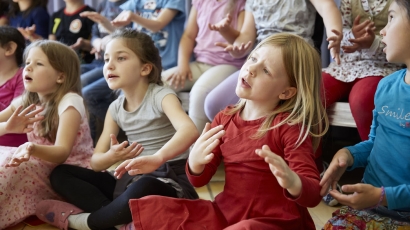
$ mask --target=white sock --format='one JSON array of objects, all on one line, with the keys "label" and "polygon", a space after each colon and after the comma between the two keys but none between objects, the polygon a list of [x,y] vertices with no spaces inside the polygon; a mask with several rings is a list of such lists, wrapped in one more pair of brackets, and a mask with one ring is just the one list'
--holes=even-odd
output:
[{"label": "white sock", "polygon": [[68,218],[68,227],[71,228],[81,230],[91,230],[88,225],[87,222],[88,216],[89,218],[90,213],[79,213],[81,214],[70,215]]}]

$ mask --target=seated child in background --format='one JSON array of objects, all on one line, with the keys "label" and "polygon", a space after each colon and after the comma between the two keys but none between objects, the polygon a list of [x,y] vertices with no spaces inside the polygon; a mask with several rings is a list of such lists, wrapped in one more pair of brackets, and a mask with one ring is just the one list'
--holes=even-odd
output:
[{"label": "seated child in background", "polygon": [[[332,105],[339,100],[348,98],[350,108],[360,136],[363,141],[367,139],[369,134],[372,118],[372,111],[374,108],[374,95],[378,84],[381,79],[399,69],[402,68],[402,64],[388,63],[383,52],[385,44],[381,42],[380,30],[387,24],[388,18],[388,10],[390,5],[393,0],[382,0],[378,1],[368,0],[342,0],[340,6],[343,22],[343,34],[342,47],[343,51],[340,56],[341,60],[340,64],[333,62],[326,68],[324,68],[322,73],[324,94],[324,104],[326,108]],[[333,199],[330,195],[325,195],[324,200],[329,206],[334,206],[338,204],[337,200]],[[340,189],[340,185],[336,186]]]},{"label": "seated child in background", "polygon": [[[178,55],[178,48],[179,42],[183,33],[185,20],[185,0],[163,0],[159,1],[145,0],[129,0],[119,7],[123,10],[110,24],[102,23],[107,31],[112,32],[118,27],[129,26],[132,22],[136,30],[150,35],[159,51],[162,61],[162,68],[165,70],[177,65]],[[105,79],[100,78],[88,86],[83,92],[83,96],[89,110],[90,114],[95,116],[99,119],[103,121],[107,112],[109,105],[115,98]]]},{"label": "seated child in background", "polygon": [[[324,229],[410,229],[410,223],[410,169],[409,165],[410,159],[410,74],[409,70],[410,62],[410,48],[407,42],[410,38],[410,0],[394,0],[391,4],[389,10],[388,23],[380,33],[383,37],[382,42],[386,45],[384,49],[388,61],[392,63],[406,63],[407,69],[400,70],[382,79],[378,85],[374,99],[373,119],[369,139],[353,146],[347,147],[340,150],[335,154],[321,181],[322,188],[321,194],[326,194],[332,188],[329,193],[341,204],[348,205],[333,213],[333,217],[325,224]],[[365,167],[362,183],[342,186],[342,191],[349,194],[342,194],[336,190],[335,186],[344,172],[358,167]]]},{"label": "seated child in background", "polygon": [[[87,98],[97,96],[101,98],[100,106],[90,106],[88,110],[91,110],[90,123],[90,129],[93,140],[96,140],[96,123],[95,114],[102,114],[97,117],[104,117],[109,104],[115,99],[115,95],[112,93],[106,93],[105,95],[98,93],[99,89],[94,87],[93,83],[99,80],[105,81],[103,73],[104,60],[103,59],[106,42],[109,40],[109,31],[104,27],[110,26],[112,20],[116,18],[122,11],[119,6],[128,0],[104,0],[97,6],[96,12],[88,11],[80,13],[80,17],[86,17],[95,22],[92,28],[92,32],[91,43],[93,47],[91,53],[95,53],[95,59],[90,63],[81,65],[81,75],[82,93]],[[101,108],[105,109],[102,111],[98,110]],[[88,92],[93,89],[95,91]]]},{"label": "seated child in background", "polygon": [[18,29],[23,35],[28,43],[39,39],[43,39],[48,38],[49,18],[49,14],[47,10],[47,6],[48,0],[9,0],[9,16],[8,14],[9,25]]},{"label": "seated child in background", "polygon": [[[319,173],[314,163],[314,150],[318,145],[321,136],[327,131],[328,121],[320,99],[321,79],[321,62],[317,51],[301,37],[284,33],[280,33],[268,37],[261,42],[250,55],[241,69],[237,80],[236,93],[241,99],[238,104],[219,113],[211,125],[207,124],[201,136],[196,142],[190,153],[186,168],[186,172],[191,183],[197,187],[205,186],[217,170],[218,165],[224,161],[226,177],[224,190],[216,196],[215,201],[177,199],[157,196],[150,196],[130,201],[134,227],[138,229],[197,229],[199,225],[204,229],[256,229],[260,230],[283,229],[316,229],[306,207],[315,207],[320,201]],[[122,164],[115,171],[119,178],[125,173],[137,174],[137,166]],[[155,213],[155,221],[151,213]]]},{"label": "seated child in background", "polygon": [[384,45],[381,41],[380,30],[387,24],[388,18],[388,11],[390,4],[393,0],[382,0],[378,1],[370,0],[341,0],[340,10],[343,18],[343,35],[342,45],[341,62],[339,65],[334,62],[330,63],[329,67],[323,69],[323,75],[325,102],[325,107],[328,107],[341,99],[348,97],[351,110],[356,123],[359,134],[363,141],[367,139],[370,131],[372,117],[371,112],[374,108],[373,100],[377,85],[382,78],[401,68],[403,64],[388,63],[383,52]]},{"label": "seated child in background", "polygon": [[40,40],[32,43],[26,49],[24,54],[25,66],[23,73],[24,79],[25,93],[4,110],[0,112],[0,135],[8,133],[27,133],[29,141],[17,147],[8,147],[0,146],[0,229],[16,224],[35,213],[37,203],[45,199],[61,199],[51,188],[49,180],[50,172],[59,164],[65,163],[88,168],[92,152],[92,141],[90,135],[86,110],[80,94],[80,85],[79,72],[80,64],[76,53],[70,48],[58,42],[46,40]]},{"label": "seated child in background", "polygon": [[[7,26],[0,26],[0,111],[4,110],[9,106],[13,99],[23,94],[24,88],[21,65],[23,64],[23,54],[25,47],[25,39],[16,28]],[[7,134],[0,137],[0,146],[11,146],[15,147],[19,146],[27,141],[27,134]]]},{"label": "seated child in background", "polygon": [[[162,73],[162,78],[164,82],[171,86],[177,91],[190,91],[189,98],[189,115],[199,131],[203,130],[205,125],[208,120],[205,114],[204,107],[205,98],[208,93],[227,77],[233,73],[239,70],[243,63],[245,58],[236,59],[221,47],[215,45],[215,43],[222,42],[233,42],[239,34],[243,21],[245,0],[238,1],[234,0],[224,1],[210,1],[194,0],[186,28],[179,44],[178,66],[167,70]],[[196,61],[190,62],[192,54],[194,54]]]},{"label": "seated child in background", "polygon": [[[42,220],[62,229],[70,228],[83,230],[92,229],[112,229],[121,225],[123,230],[132,219],[128,200],[150,195],[158,195],[192,199],[199,198],[188,180],[184,170],[189,146],[193,144],[199,135],[194,125],[182,108],[181,104],[173,90],[162,86],[161,75],[162,68],[159,53],[151,37],[144,33],[128,28],[115,31],[106,47],[104,58],[104,76],[111,90],[120,90],[124,93],[111,104],[107,113],[102,134],[99,139],[91,161],[92,170],[70,165],[61,165],[52,172],[50,179],[52,185],[56,192],[63,196],[68,203],[51,200],[40,202],[37,206],[36,215]],[[121,179],[115,178],[113,174],[116,166],[121,163],[134,168],[137,176],[124,175]],[[120,129],[124,130],[128,140],[120,143],[116,139]],[[147,209],[140,212],[152,215],[156,214]],[[51,215],[53,219],[47,217]]]},{"label": "seated child in background", "polygon": [[92,20],[80,16],[80,13],[86,11],[95,11],[92,8],[84,4],[84,0],[65,0],[66,6],[54,13],[51,17],[49,25],[49,33],[48,38],[51,40],[56,40],[61,42],[69,46],[75,50],[79,56],[81,63],[90,63],[94,59],[94,55],[90,53],[92,48],[90,40],[91,36],[92,27],[94,23]]}]

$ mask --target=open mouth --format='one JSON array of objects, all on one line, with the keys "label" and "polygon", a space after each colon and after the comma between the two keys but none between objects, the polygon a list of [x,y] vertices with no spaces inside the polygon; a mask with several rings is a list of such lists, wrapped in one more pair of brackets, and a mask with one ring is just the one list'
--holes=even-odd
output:
[{"label": "open mouth", "polygon": [[242,84],[248,87],[251,87],[247,81],[246,82],[245,78],[242,78]]},{"label": "open mouth", "polygon": [[120,76],[116,75],[110,74],[108,75],[108,79],[118,78]]},{"label": "open mouth", "polygon": [[32,81],[34,79],[30,78],[32,77],[26,76],[24,78],[25,81]]}]

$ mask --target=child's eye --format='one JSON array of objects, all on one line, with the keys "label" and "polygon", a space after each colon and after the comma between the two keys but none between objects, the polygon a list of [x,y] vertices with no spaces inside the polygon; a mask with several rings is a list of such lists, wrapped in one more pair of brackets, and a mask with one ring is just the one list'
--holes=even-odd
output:
[{"label": "child's eye", "polygon": [[123,61],[127,59],[124,57],[118,57],[117,60],[119,61]]},{"label": "child's eye", "polygon": [[44,65],[41,63],[37,63],[37,65],[42,66]]},{"label": "child's eye", "polygon": [[25,65],[29,65],[30,63],[31,62],[26,62]]},{"label": "child's eye", "polygon": [[393,16],[391,15],[389,15],[389,20],[390,22],[393,18]]},{"label": "child's eye", "polygon": [[263,68],[264,73],[270,75],[269,71],[265,68],[264,70]]},{"label": "child's eye", "polygon": [[257,60],[255,57],[250,57],[250,60],[254,62]]},{"label": "child's eye", "polygon": [[105,58],[104,61],[105,63],[109,62],[109,58]]}]

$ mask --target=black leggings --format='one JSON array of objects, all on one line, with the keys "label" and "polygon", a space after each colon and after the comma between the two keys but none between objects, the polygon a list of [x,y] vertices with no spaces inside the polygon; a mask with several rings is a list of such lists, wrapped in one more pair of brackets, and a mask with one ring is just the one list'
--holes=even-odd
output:
[{"label": "black leggings", "polygon": [[131,212],[128,203],[130,199],[135,199],[150,195],[158,195],[172,197],[177,197],[176,191],[171,185],[164,183],[153,177],[142,177],[135,182],[129,185],[127,189],[119,196],[113,200],[113,192],[117,181],[108,172],[96,172],[92,170],[71,165],[62,164],[56,167],[52,172],[50,176],[50,181],[54,190],[70,203],[84,210],[91,213],[87,221],[89,227],[94,230],[105,229],[115,229],[114,226],[130,223],[132,220]]}]

